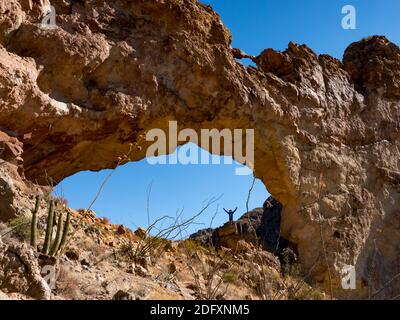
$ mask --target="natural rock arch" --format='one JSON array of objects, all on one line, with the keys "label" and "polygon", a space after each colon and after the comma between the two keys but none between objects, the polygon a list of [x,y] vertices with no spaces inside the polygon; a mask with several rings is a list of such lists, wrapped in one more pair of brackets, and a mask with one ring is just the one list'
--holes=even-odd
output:
[{"label": "natural rock arch", "polygon": [[[141,142],[140,135],[152,128],[167,128],[168,120],[177,120],[182,127],[199,128],[255,128],[255,175],[263,181],[272,195],[283,204],[281,235],[297,244],[304,269],[313,273],[315,279],[329,287],[328,264],[336,295],[367,296],[366,286],[378,290],[400,270],[399,254],[400,152],[399,143],[400,121],[400,49],[383,37],[373,37],[353,44],[346,50],[343,63],[326,55],[318,56],[306,47],[290,43],[285,53],[267,49],[254,60],[258,67],[245,67],[235,59],[231,49],[231,36],[212,9],[193,0],[149,1],[108,0],[104,1],[51,1],[57,12],[57,29],[45,30],[39,25],[48,1],[33,5],[28,1],[0,1],[3,12],[0,19],[0,130],[23,143],[23,171],[30,181],[44,184],[49,177],[57,182],[78,171],[113,168],[132,142]],[[356,265],[358,290],[347,292],[341,290],[339,272],[344,265]],[[132,162],[145,156],[146,143],[133,155]],[[382,295],[391,296],[392,285]],[[374,259],[378,251],[381,256],[377,263]]]}]

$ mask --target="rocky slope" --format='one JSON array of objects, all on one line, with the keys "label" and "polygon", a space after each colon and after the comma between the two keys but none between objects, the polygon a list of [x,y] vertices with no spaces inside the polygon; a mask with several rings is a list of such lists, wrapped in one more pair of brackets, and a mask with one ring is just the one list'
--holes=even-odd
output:
[{"label": "rocky slope", "polygon": [[[310,271],[314,280],[323,284],[338,297],[367,297],[377,291],[380,298],[397,296],[400,286],[399,279],[392,281],[400,272],[400,192],[400,150],[399,145],[400,119],[400,49],[384,37],[371,37],[350,45],[345,51],[343,61],[324,55],[317,55],[305,45],[290,44],[283,53],[268,49],[253,59],[257,67],[245,67],[235,59],[245,55],[231,48],[231,36],[213,9],[194,0],[142,1],[118,0],[51,0],[0,0],[0,156],[1,218],[6,219],[27,208],[23,202],[33,199],[35,185],[56,183],[75,172],[115,167],[134,142],[140,146],[128,159],[134,161],[144,158],[147,145],[140,137],[151,128],[167,129],[169,119],[176,119],[182,128],[255,129],[255,173],[266,185],[269,191],[283,205],[281,235],[296,245],[305,271]],[[341,271],[345,265],[356,266],[357,290],[343,291],[340,285]],[[40,20],[48,12],[50,1],[57,11],[57,29],[44,29]]]},{"label": "rocky slope", "polygon": [[280,234],[282,205],[271,196],[265,202],[262,208],[256,208],[241,216],[238,220],[233,223],[228,222],[224,225],[215,229],[209,228],[200,230],[190,236],[190,239],[196,240],[203,245],[210,245],[216,247],[225,247],[235,249],[243,240],[256,246],[261,246],[263,249],[281,257],[283,250],[288,249],[297,251],[294,245],[286,239],[282,238]]},{"label": "rocky slope", "polygon": [[[159,239],[150,246],[148,250],[135,257],[136,248],[141,248],[143,243],[149,244],[153,239],[140,229],[134,232],[124,227],[110,224],[107,220],[96,218],[94,212],[73,211],[71,234],[75,234],[59,258],[48,257],[35,251],[32,247],[25,243],[24,231],[26,227],[22,226],[10,232],[5,225],[0,225],[0,234],[7,234],[0,238],[0,300],[5,299],[109,299],[119,300],[140,299],[304,299],[326,299],[327,297],[321,290],[306,283],[295,264],[282,266],[275,256],[260,249],[247,239],[239,234],[226,234],[225,240],[232,238],[227,243],[228,247],[215,248],[208,246],[202,246],[194,240],[170,241]],[[46,218],[45,214],[40,216],[39,221]],[[229,225],[220,229],[229,231]]]}]

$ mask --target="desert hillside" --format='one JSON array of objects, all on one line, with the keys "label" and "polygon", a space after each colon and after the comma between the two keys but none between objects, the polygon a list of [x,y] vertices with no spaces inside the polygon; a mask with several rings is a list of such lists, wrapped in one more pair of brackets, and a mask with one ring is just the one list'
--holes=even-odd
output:
[{"label": "desert hillside", "polygon": [[71,239],[57,254],[43,254],[47,215],[39,215],[37,235],[42,235],[37,244],[38,250],[34,250],[30,244],[31,226],[31,216],[21,217],[10,222],[11,228],[3,224],[0,228],[1,241],[0,246],[0,299],[40,299],[139,300],[144,299],[161,300],[198,299],[205,300],[238,299],[245,300],[326,299],[327,295],[316,284],[312,285],[306,275],[303,275],[294,250],[286,246],[275,255],[265,250],[268,240],[261,235],[265,220],[274,212],[271,208],[255,209],[233,223],[228,222],[223,226],[215,230],[209,229],[201,231],[184,240],[168,240],[159,236],[172,233],[182,227],[174,224],[156,232],[157,236],[149,235],[150,230],[140,228],[134,232],[121,225],[113,225],[103,218],[96,218],[94,211],[76,211],[60,206],[54,210],[60,212],[68,210],[71,215],[70,229]]}]

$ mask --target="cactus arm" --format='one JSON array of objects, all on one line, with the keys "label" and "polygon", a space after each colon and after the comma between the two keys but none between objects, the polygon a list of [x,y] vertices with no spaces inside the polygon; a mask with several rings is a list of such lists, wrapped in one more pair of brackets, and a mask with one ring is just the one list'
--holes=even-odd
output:
[{"label": "cactus arm", "polygon": [[36,201],[34,210],[32,212],[31,231],[31,236],[30,243],[36,250],[37,248],[37,216],[41,199],[39,195],[36,196]]},{"label": "cactus arm", "polygon": [[53,226],[54,216],[54,200],[51,200],[50,202],[48,215],[47,222],[46,232],[45,239],[42,252],[47,255],[49,250],[50,242],[51,242]]},{"label": "cactus arm", "polygon": [[61,239],[63,227],[63,216],[62,211],[59,215],[57,225],[57,230],[56,237],[51,248],[49,255],[51,256],[55,256],[57,252],[61,242]]},{"label": "cactus arm", "polygon": [[67,211],[67,217],[64,226],[64,228],[61,241],[58,248],[56,252],[56,254],[60,251],[62,250],[65,245],[68,236],[70,225],[71,217],[71,213],[68,209]]}]

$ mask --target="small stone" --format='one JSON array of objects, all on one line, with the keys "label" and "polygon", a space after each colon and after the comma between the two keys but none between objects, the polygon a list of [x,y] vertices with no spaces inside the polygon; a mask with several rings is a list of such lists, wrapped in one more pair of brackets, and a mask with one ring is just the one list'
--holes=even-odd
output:
[{"label": "small stone", "polygon": [[86,259],[82,259],[81,261],[81,265],[84,266],[89,267],[90,265],[90,264]]},{"label": "small stone", "polygon": [[175,252],[175,250],[171,242],[172,241],[169,241],[165,244],[164,248],[165,252]]},{"label": "small stone", "polygon": [[70,249],[65,252],[66,257],[70,260],[75,261],[79,260],[79,251],[75,249]]},{"label": "small stone", "polygon": [[177,269],[175,264],[173,262],[168,265],[168,270],[170,274],[171,274],[175,273]]},{"label": "small stone", "polygon": [[10,299],[6,294],[1,291],[0,292],[0,300],[10,300]]},{"label": "small stone", "polygon": [[149,257],[144,257],[136,259],[136,265],[139,265],[145,268],[147,268],[148,264],[152,262],[150,260],[149,262]]},{"label": "small stone", "polygon": [[218,300],[225,300],[224,295],[222,293],[218,293],[220,294],[217,294],[215,299]]},{"label": "small stone", "polygon": [[54,266],[56,265],[58,261],[56,257],[49,256],[44,254],[40,253],[38,259],[39,264],[41,267],[51,265],[49,266]]},{"label": "small stone", "polygon": [[126,272],[129,273],[134,274],[134,265],[135,264],[131,265],[127,268]]},{"label": "small stone", "polygon": [[171,283],[169,282],[164,285],[164,288],[170,291],[177,293],[181,293],[181,289],[179,287],[176,283]]},{"label": "small stone", "polygon": [[146,230],[142,228],[139,228],[133,233],[140,238],[144,238],[148,235],[147,234]]},{"label": "small stone", "polygon": [[198,288],[197,288],[196,284],[192,283],[190,283],[186,285],[186,288],[193,291],[197,291]]},{"label": "small stone", "polygon": [[122,290],[118,290],[114,295],[112,299],[113,300],[135,300],[135,297],[131,294]]},{"label": "small stone", "polygon": [[44,278],[37,278],[30,286],[30,287],[27,293],[32,297],[41,300],[50,300],[51,298],[51,289],[50,287]]},{"label": "small stone", "polygon": [[139,276],[143,277],[147,277],[148,272],[145,268],[140,265],[135,265],[134,268],[134,273]]},{"label": "small stone", "polygon": [[117,229],[117,233],[120,235],[122,235],[126,234],[126,230],[124,226],[123,225],[119,225]]}]

